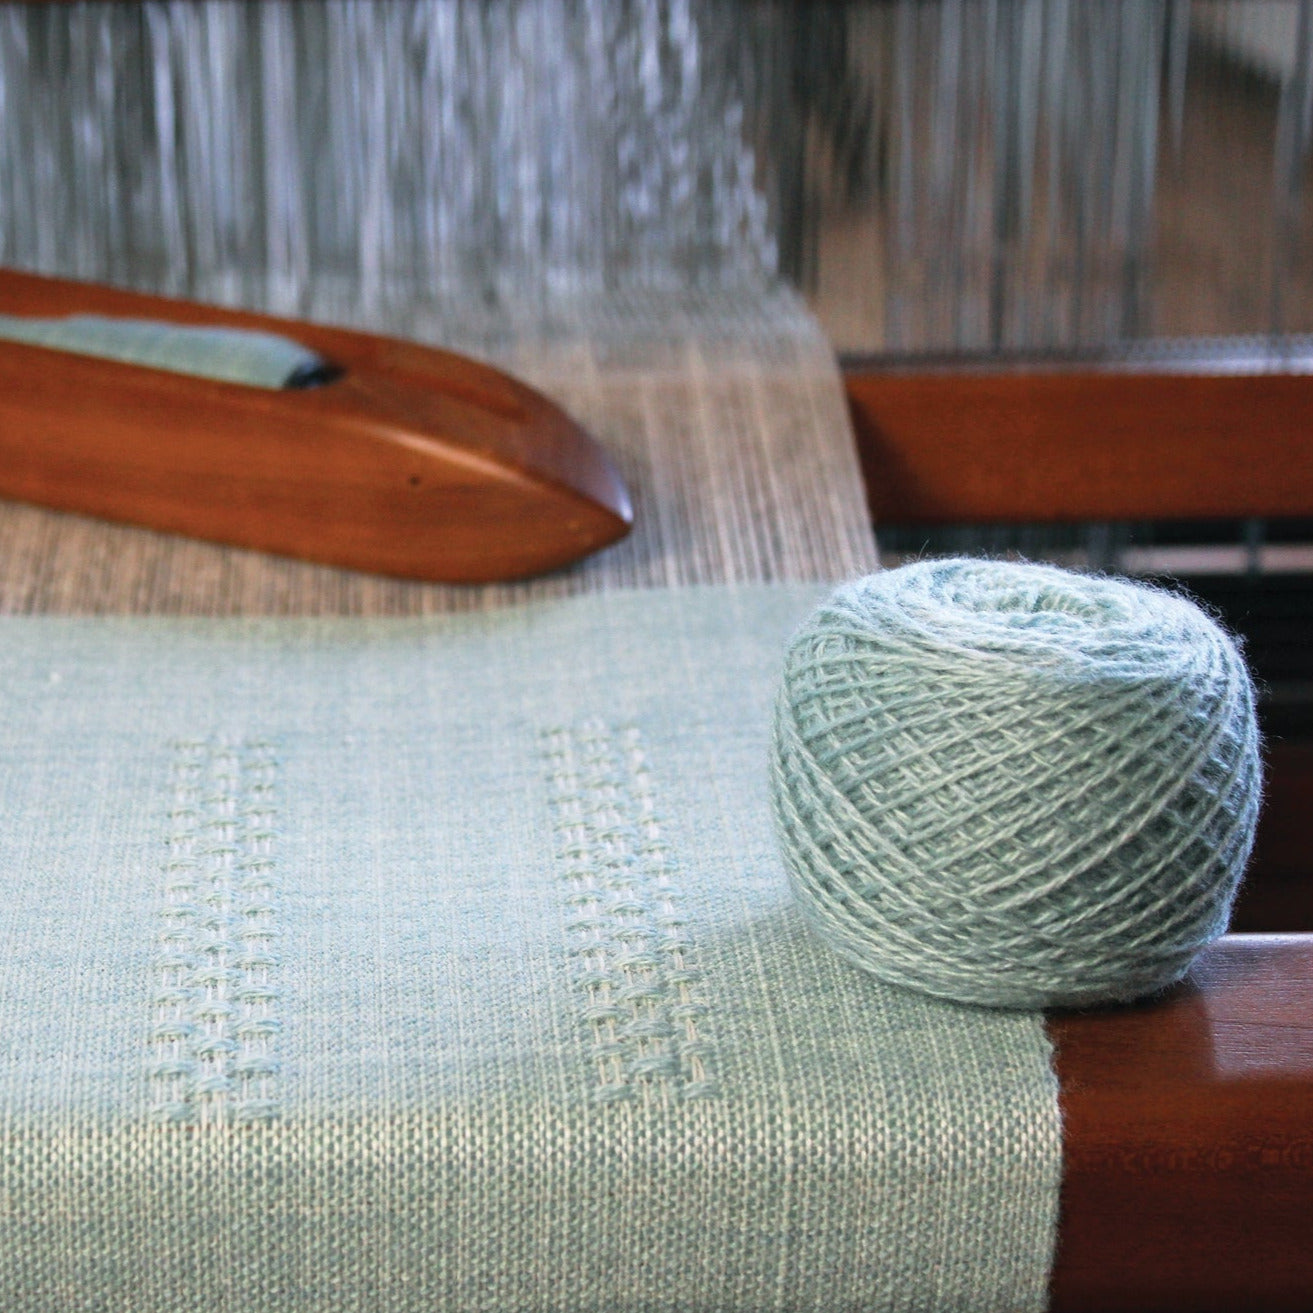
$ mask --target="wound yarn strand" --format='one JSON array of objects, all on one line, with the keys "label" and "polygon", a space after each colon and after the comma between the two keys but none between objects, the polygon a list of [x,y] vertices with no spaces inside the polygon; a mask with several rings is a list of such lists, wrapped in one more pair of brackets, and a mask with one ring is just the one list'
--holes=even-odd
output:
[{"label": "wound yarn strand", "polygon": [[1202,947],[1224,932],[1252,845],[1261,794],[1260,746],[1252,681],[1234,639],[1189,599],[1144,584],[1023,563],[949,558],[861,578],[838,589],[791,641],[777,704],[771,777],[772,804],[786,869],[809,923],[842,955],[889,983],[962,1002],[1007,1007],[1080,1006],[1136,999],[1181,979]]}]

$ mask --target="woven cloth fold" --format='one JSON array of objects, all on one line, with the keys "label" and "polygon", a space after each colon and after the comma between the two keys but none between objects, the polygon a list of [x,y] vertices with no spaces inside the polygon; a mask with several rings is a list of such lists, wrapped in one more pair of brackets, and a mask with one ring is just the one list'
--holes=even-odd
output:
[{"label": "woven cloth fold", "polygon": [[764,786],[769,712],[785,638],[818,598],[814,587],[775,586],[621,592],[454,617],[372,622],[13,618],[0,622],[0,1035],[0,1306],[10,1311],[211,1309],[214,1313],[448,1310],[1042,1309],[1054,1234],[1060,1156],[1056,1101],[1040,1017],[968,1009],[897,991],[844,963],[802,927],[776,854]]}]

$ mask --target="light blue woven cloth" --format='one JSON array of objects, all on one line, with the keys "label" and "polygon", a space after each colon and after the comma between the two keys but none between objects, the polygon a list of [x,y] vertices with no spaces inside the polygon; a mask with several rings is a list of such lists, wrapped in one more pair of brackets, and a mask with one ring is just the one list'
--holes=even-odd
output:
[{"label": "light blue woven cloth", "polygon": [[7,619],[0,633],[0,1309],[236,1313],[434,1310],[1041,1310],[1054,1240],[1060,1155],[1056,1093],[1039,1016],[974,1010],[901,992],[844,963],[803,927],[777,857],[765,790],[769,713],[786,637],[819,598],[809,586],[609,594],[454,618],[375,622]]},{"label": "light blue woven cloth", "polygon": [[281,335],[249,330],[86,315],[52,318],[0,315],[0,340],[8,340],[194,376],[277,389],[324,365],[319,355]]}]

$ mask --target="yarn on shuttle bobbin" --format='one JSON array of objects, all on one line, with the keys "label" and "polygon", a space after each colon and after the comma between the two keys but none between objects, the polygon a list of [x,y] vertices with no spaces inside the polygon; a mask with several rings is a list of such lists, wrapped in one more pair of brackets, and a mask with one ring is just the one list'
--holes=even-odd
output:
[{"label": "yarn on shuttle bobbin", "polygon": [[1200,949],[1223,932],[1251,849],[1262,787],[1253,684],[1235,643],[1212,619],[1184,597],[1135,583],[1037,565],[954,559],[922,562],[843,585],[811,618],[790,643],[776,712],[771,789],[777,829],[793,888],[812,927],[841,954],[886,982],[961,1002],[1007,1007],[1080,1006],[1136,999],[1181,979]]}]

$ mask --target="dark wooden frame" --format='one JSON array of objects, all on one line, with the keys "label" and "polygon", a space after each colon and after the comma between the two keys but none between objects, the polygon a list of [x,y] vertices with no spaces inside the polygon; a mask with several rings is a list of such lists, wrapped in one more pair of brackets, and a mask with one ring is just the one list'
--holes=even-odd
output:
[{"label": "dark wooden frame", "polygon": [[[1269,933],[1226,936],[1203,955],[1187,982],[1164,997],[1134,1007],[1050,1016],[1064,1123],[1064,1167],[1059,1244],[1050,1292],[1054,1311],[1313,1310],[1313,932],[1313,863],[1308,854],[1308,817],[1313,807],[1313,744],[1274,743],[1268,747],[1267,804],[1249,880],[1249,922]],[[866,362],[846,369],[847,388],[874,520],[909,523],[1313,515],[1313,377],[1265,360],[1176,353],[1161,360]]]}]

